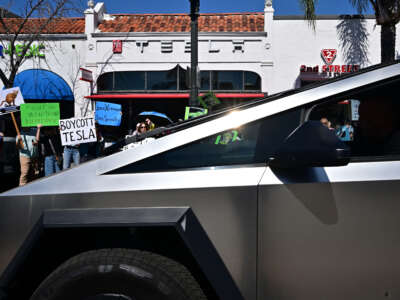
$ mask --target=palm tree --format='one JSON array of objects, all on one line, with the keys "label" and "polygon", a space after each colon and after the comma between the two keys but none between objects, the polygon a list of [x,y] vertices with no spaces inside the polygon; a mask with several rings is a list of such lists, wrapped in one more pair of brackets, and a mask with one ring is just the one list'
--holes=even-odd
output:
[{"label": "palm tree", "polygon": [[[371,5],[374,9],[377,25],[381,25],[381,62],[389,62],[395,60],[395,53],[396,25],[400,20],[400,0],[348,0],[357,10],[361,15]],[[315,31],[315,22],[316,18],[315,11],[315,6],[316,0],[299,0],[305,14],[305,17],[311,26]]]}]

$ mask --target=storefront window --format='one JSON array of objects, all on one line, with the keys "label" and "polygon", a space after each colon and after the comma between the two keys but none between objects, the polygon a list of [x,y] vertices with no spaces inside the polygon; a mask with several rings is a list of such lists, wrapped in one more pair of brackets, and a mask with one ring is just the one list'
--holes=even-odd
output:
[{"label": "storefront window", "polygon": [[167,71],[165,71],[147,72],[147,89],[150,90],[177,90],[177,70],[175,67],[174,69]]},{"label": "storefront window", "polygon": [[114,89],[113,86],[113,81],[114,73],[112,72],[108,73],[105,73],[100,75],[97,81],[97,87],[99,91],[110,91]]},{"label": "storefront window", "polygon": [[[98,82],[98,91],[109,91],[113,90],[120,91],[130,91],[156,90],[160,91],[165,90],[186,91],[190,90],[188,75],[186,70],[180,67],[176,67],[168,71],[133,71],[111,72],[100,75]],[[241,91],[246,90],[257,91],[261,91],[261,78],[257,73],[245,71],[200,71],[200,90],[205,91]]]},{"label": "storefront window", "polygon": [[239,71],[213,71],[212,74],[212,86],[213,90],[242,90],[243,88],[243,72]]},{"label": "storefront window", "polygon": [[201,71],[200,74],[200,89],[203,90],[210,90],[210,71]]},{"label": "storefront window", "polygon": [[186,70],[180,67],[179,68],[178,70],[179,74],[179,90],[188,90],[191,88],[188,85],[188,75]]},{"label": "storefront window", "polygon": [[259,75],[257,73],[245,71],[244,74],[244,90],[261,90],[261,79]]},{"label": "storefront window", "polygon": [[114,89],[117,90],[145,90],[145,72],[141,71],[131,71],[127,72],[115,72],[115,84]]}]

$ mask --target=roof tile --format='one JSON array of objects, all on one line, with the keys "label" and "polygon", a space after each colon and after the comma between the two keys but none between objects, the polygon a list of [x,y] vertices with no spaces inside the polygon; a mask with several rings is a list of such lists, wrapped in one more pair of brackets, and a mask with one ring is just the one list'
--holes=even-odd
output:
[{"label": "roof tile", "polygon": [[[190,32],[190,17],[185,14],[136,14],[134,15],[113,15],[114,19],[105,21],[99,25],[100,32]],[[264,30],[264,17],[263,13],[226,13],[222,14],[201,14],[199,18],[199,32],[250,32],[254,31],[261,32]],[[116,27],[117,24],[130,24],[133,26],[126,26]]]},{"label": "roof tile", "polygon": [[[47,19],[32,18],[27,21],[20,33],[23,34],[30,34],[39,32],[47,34],[77,34],[84,33],[85,29],[85,22],[84,18],[60,18],[52,20],[49,24],[46,25]],[[24,19],[20,18],[3,18],[4,21],[7,28],[0,24],[0,33],[4,34],[8,32],[13,33],[17,31],[19,26]],[[41,29],[44,25],[45,29]]]},{"label": "roof tile", "polygon": [[[134,15],[113,15],[113,20],[107,20],[99,25],[100,32],[190,32],[190,17],[186,14],[136,14]],[[201,14],[199,18],[199,32],[262,32],[264,29],[264,18],[263,13],[225,13],[223,14]],[[43,33],[54,34],[75,34],[84,33],[85,27],[85,22],[84,18],[58,18],[49,23],[43,31]],[[32,18],[26,23],[21,33],[27,34],[32,33],[45,24],[46,20]],[[4,20],[11,33],[15,32],[24,19],[12,18],[8,18]],[[6,29],[0,24],[0,33],[6,33]]]}]

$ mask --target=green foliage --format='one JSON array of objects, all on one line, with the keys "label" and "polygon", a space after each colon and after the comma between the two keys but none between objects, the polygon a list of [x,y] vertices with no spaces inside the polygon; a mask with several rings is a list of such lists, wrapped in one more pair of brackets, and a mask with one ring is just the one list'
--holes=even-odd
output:
[{"label": "green foliage", "polygon": [[213,107],[221,103],[219,99],[217,98],[213,92],[208,92],[202,96],[199,96],[198,99],[200,104],[204,109],[208,109],[209,110]]}]

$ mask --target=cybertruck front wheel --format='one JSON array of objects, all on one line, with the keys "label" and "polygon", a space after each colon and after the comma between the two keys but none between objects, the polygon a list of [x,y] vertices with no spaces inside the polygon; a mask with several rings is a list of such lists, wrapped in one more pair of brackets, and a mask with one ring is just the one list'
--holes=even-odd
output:
[{"label": "cybertruck front wheel", "polygon": [[135,300],[150,300],[154,299],[161,300],[206,300],[205,296],[197,282],[184,266],[168,258],[148,252],[128,249],[104,249],[86,252],[69,259],[48,276],[33,294],[31,300]]}]

